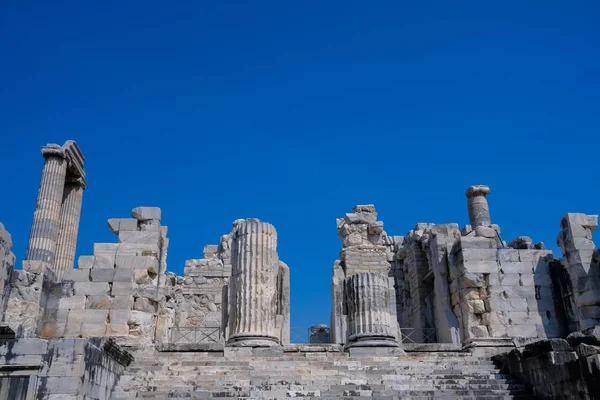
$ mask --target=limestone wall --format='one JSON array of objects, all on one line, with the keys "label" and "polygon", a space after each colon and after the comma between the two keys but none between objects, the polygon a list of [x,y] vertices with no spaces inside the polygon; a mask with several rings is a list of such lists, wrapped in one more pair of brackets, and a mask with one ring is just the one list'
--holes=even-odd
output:
[{"label": "limestone wall", "polygon": [[2,320],[8,301],[11,277],[14,269],[15,257],[11,250],[12,244],[11,234],[5,230],[4,226],[0,222],[0,317],[0,321]]},{"label": "limestone wall", "polygon": [[553,258],[550,250],[516,249],[505,247],[497,248],[497,239],[469,234],[460,238],[454,251],[457,262],[457,272],[451,284],[452,302],[455,312],[461,322],[463,339],[520,337],[535,338],[558,337],[562,332],[563,321],[559,320],[553,295],[549,266]]},{"label": "limestone wall", "polygon": [[[127,365],[132,361],[132,357],[112,342],[105,339],[62,339],[48,340],[36,338],[22,338],[18,339],[0,341],[0,364],[9,374],[0,374],[0,386],[3,390],[7,386],[9,395],[27,393],[34,398],[41,400],[59,399],[63,400],[88,399],[109,399],[116,383]],[[22,398],[17,396],[9,398]]]},{"label": "limestone wall", "polygon": [[47,338],[71,337],[122,336],[136,343],[151,343],[154,339],[158,316],[158,305],[164,298],[161,282],[166,264],[166,253],[169,242],[166,238],[167,228],[160,225],[160,209],[148,207],[138,207],[132,211],[133,219],[109,219],[109,229],[119,236],[119,243],[100,243],[94,245],[94,256],[80,256],[77,269],[66,271],[63,281],[55,284],[46,303],[45,313],[40,335]]},{"label": "limestone wall", "polygon": [[226,295],[224,289],[228,283],[231,275],[231,267],[229,245],[229,235],[223,235],[220,245],[205,245],[204,250],[204,258],[187,260],[185,266],[183,278],[168,272],[165,286],[166,302],[162,310],[163,314],[172,316],[171,324],[172,330],[168,337],[165,341],[174,342],[190,340],[185,337],[191,335],[196,343],[224,343],[226,337],[223,321],[223,307]]},{"label": "limestone wall", "polygon": [[598,225],[598,215],[568,213],[561,220],[561,231],[556,242],[562,248],[563,257],[559,266],[563,271],[557,271],[558,277],[564,277],[561,281],[561,285],[564,295],[562,297],[569,321],[569,331],[580,330],[600,324],[600,249],[596,248],[592,238],[592,233]]},{"label": "limestone wall", "polygon": [[503,373],[510,374],[531,386],[536,397],[540,399],[600,399],[600,335],[598,330],[593,330],[586,334],[582,334],[566,339],[549,339],[530,344],[501,355],[495,356],[494,359],[501,368]]}]

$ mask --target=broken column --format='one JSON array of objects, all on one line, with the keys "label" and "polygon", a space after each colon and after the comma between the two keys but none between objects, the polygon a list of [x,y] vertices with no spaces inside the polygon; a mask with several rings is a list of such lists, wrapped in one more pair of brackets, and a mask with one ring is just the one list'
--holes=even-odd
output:
[{"label": "broken column", "polygon": [[280,341],[276,326],[277,302],[277,281],[280,265],[276,249],[277,243],[277,236],[275,228],[270,224],[261,222],[257,219],[235,220],[232,235],[232,275],[229,286],[229,334],[228,345],[233,346],[263,347],[280,345]]},{"label": "broken column", "polygon": [[42,154],[45,159],[38,195],[26,258],[30,261],[41,261],[51,264],[55,261],[57,239],[58,235],[62,202],[67,169],[67,161],[65,151],[61,146],[54,144],[49,144],[42,148]]},{"label": "broken column", "polygon": [[395,291],[392,280],[389,276],[391,266],[386,253],[385,234],[382,221],[377,221],[377,214],[373,205],[358,205],[342,219],[338,219],[338,234],[342,241],[343,248],[340,254],[340,261],[335,263],[332,284],[332,342],[343,343],[348,347],[368,347],[375,346],[398,347],[398,326],[396,317],[389,311],[395,308],[391,299],[395,299]]},{"label": "broken column", "polygon": [[398,345],[395,337],[397,330],[389,312],[389,306],[390,300],[388,279],[387,274],[376,272],[361,272],[346,278],[346,298],[348,310],[348,347],[380,346],[389,347],[394,347]]},{"label": "broken column", "polygon": [[491,226],[491,221],[488,204],[486,197],[486,195],[490,193],[489,187],[484,185],[476,185],[468,188],[466,195],[468,199],[468,208],[470,224],[473,230],[480,226],[487,227]]}]

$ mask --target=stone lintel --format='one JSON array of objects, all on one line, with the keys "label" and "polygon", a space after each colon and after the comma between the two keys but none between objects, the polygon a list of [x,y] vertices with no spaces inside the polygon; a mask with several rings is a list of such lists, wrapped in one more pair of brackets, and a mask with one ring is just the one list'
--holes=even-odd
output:
[{"label": "stone lintel", "polygon": [[71,140],[67,140],[62,147],[64,150],[67,159],[69,163],[69,171],[72,175],[76,177],[85,179],[84,162],[85,159],[79,147],[75,141]]}]

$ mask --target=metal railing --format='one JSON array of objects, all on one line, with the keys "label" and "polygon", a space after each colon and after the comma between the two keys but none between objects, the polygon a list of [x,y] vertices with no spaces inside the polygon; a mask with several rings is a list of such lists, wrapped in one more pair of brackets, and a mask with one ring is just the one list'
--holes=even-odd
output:
[{"label": "metal railing", "polygon": [[437,343],[437,329],[433,328],[400,328],[401,336],[401,343]]},{"label": "metal railing", "polygon": [[171,327],[169,334],[169,342],[175,344],[187,344],[210,343],[222,343],[220,331],[222,329],[218,326],[214,327],[197,327],[193,326],[191,327]]}]

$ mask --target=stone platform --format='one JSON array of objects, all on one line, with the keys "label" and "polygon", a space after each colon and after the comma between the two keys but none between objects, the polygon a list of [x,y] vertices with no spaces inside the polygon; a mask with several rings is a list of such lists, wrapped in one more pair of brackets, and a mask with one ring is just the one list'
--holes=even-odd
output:
[{"label": "stone platform", "polygon": [[226,348],[222,351],[190,352],[163,352],[146,349],[130,350],[136,360],[125,370],[112,395],[112,400],[186,398],[200,399],[211,398],[265,399],[281,399],[291,397],[343,398],[348,399],[367,397],[381,399],[497,399],[532,398],[524,385],[507,375],[501,374],[489,358],[478,358],[467,352],[448,351],[428,352],[411,352],[401,355],[379,355],[365,351],[359,356],[351,356],[335,346],[315,346],[313,351],[305,351],[313,346],[303,346],[305,350],[286,345],[285,349],[268,349]]}]

